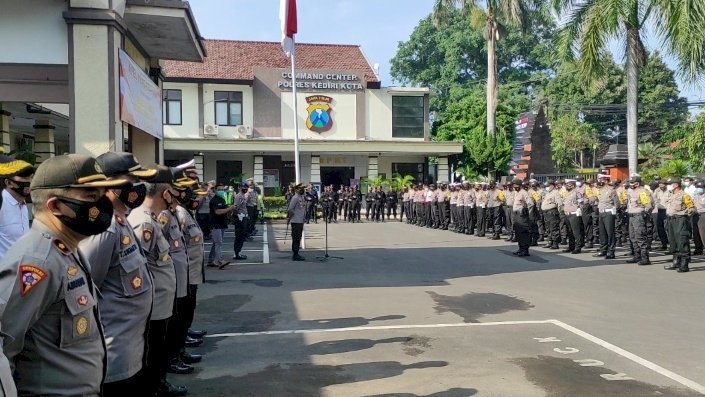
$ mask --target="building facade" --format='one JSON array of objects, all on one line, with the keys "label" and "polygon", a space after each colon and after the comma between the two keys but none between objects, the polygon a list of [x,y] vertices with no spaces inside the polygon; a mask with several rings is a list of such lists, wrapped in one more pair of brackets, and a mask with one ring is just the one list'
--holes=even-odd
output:
[{"label": "building facade", "polygon": [[[203,63],[170,61],[166,63],[163,96],[165,155],[167,162],[176,163],[195,157],[203,179],[228,183],[232,178],[252,177],[270,192],[276,187],[285,186],[294,181],[294,104],[290,64],[279,43],[217,40],[204,40],[208,56]],[[449,180],[447,156],[462,152],[462,143],[430,141],[429,90],[420,88],[383,87],[358,45],[297,44],[297,88],[301,175],[303,182],[340,185],[358,184],[363,177],[391,177],[395,174],[412,175],[418,182],[438,179]],[[437,163],[429,167],[429,158],[437,159]]]}]

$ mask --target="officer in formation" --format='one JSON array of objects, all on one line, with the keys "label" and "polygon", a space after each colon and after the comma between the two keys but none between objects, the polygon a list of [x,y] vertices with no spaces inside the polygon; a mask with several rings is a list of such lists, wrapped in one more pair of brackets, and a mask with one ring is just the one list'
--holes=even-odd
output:
[{"label": "officer in formation", "polygon": [[[339,199],[338,193],[334,191],[332,186],[326,186],[320,198],[321,205],[323,210],[324,220],[329,223],[334,222],[338,222],[336,218],[337,214],[336,209]],[[344,197],[348,194],[343,193]],[[347,217],[347,208],[345,214]]]},{"label": "officer in formation", "polygon": [[312,219],[316,224],[318,219],[317,212],[317,205],[319,200],[318,193],[314,188],[312,184],[308,184],[308,186],[306,186],[304,196],[306,204],[306,213],[305,215],[306,219],[306,223],[309,223]]},{"label": "officer in formation", "polygon": [[10,336],[4,339],[4,355],[0,361],[0,379],[4,395],[159,396],[180,396],[188,393],[185,388],[171,385],[166,380],[166,370],[179,373],[193,372],[188,364],[200,361],[202,357],[186,353],[183,347],[199,345],[206,331],[190,331],[195,308],[197,286],[203,282],[203,234],[193,214],[201,206],[197,197],[206,193],[190,189],[198,183],[181,171],[161,166],[142,167],[131,153],[109,153],[94,158],[76,154],[51,157],[38,167],[30,185],[35,217],[31,229],[16,242],[0,260],[0,283],[4,305],[0,310],[1,331]]}]

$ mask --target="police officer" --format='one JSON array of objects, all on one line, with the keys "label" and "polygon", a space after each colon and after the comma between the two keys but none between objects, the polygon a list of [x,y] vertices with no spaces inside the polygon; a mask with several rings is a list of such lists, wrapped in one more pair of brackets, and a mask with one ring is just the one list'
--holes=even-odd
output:
[{"label": "police officer", "polygon": [[584,242],[581,208],[584,199],[582,193],[576,188],[577,180],[565,180],[565,185],[567,194],[563,201],[563,207],[568,227],[568,232],[567,236],[568,242],[568,248],[563,250],[563,252],[569,252],[572,254],[580,254],[583,246]]},{"label": "police officer", "polygon": [[629,235],[628,228],[628,215],[626,210],[627,206],[627,193],[629,185],[627,181],[623,181],[619,178],[615,180],[615,191],[618,197],[620,205],[619,207],[615,224],[616,234],[616,241],[617,247],[622,247],[627,243]]},{"label": "police officer", "polygon": [[302,184],[298,184],[295,188],[296,193],[292,198],[287,209],[289,221],[291,226],[293,261],[303,261],[306,259],[299,254],[301,240],[303,233],[303,224],[305,219],[306,209],[306,204],[303,196],[304,192],[304,188]]},{"label": "police officer", "polygon": [[487,216],[486,211],[487,206],[488,198],[487,190],[484,189],[484,183],[476,183],[474,192],[475,196],[476,220],[477,232],[476,237],[485,237],[486,229],[487,224],[486,223]]},{"label": "police officer", "polygon": [[256,185],[253,179],[247,179],[247,190],[245,194],[246,200],[246,207],[247,216],[246,233],[248,238],[256,234],[256,229],[255,227],[258,215],[258,194]]},{"label": "police officer", "polygon": [[[234,232],[235,235],[233,249],[234,251],[233,260],[246,260],[247,256],[241,253],[247,234],[246,227],[249,223],[250,210],[247,204],[248,197],[250,196],[247,186],[240,186],[239,191],[234,198],[233,204],[234,208],[233,216]],[[228,266],[231,262],[224,262],[219,268],[221,270]]]},{"label": "police officer", "polygon": [[669,199],[670,193],[667,189],[666,182],[661,180],[656,181],[656,188],[652,190],[652,195],[654,202],[654,208],[652,212],[652,217],[655,228],[655,236],[661,244],[661,249],[665,251],[668,247],[667,246],[669,239],[666,230],[667,216],[666,205]]},{"label": "police officer", "polygon": [[[365,198],[366,206],[366,220],[369,221],[370,219],[370,214],[373,209],[374,205],[374,189],[373,187],[369,187]],[[372,212],[373,218],[374,220],[374,212]]]},{"label": "police officer", "polygon": [[513,188],[516,194],[514,198],[514,202],[512,212],[512,220],[519,249],[512,254],[520,257],[529,256],[529,248],[531,243],[531,239],[529,221],[529,213],[533,208],[534,204],[528,192],[522,188],[523,181],[517,178],[512,181]]},{"label": "police officer", "polygon": [[104,188],[119,188],[128,186],[129,182],[123,179],[107,180],[95,158],[77,154],[49,157],[37,169],[31,184],[31,195],[34,206],[34,221],[29,232],[17,241],[0,261],[0,296],[5,303],[1,320],[4,334],[4,352],[14,372],[18,394],[30,396],[68,395],[77,396],[100,396],[105,373],[107,352],[97,304],[98,294],[93,282],[90,265],[78,250],[79,243],[87,237],[103,233],[110,227],[113,216],[112,202],[104,194]]},{"label": "police officer", "polygon": [[627,192],[627,212],[629,219],[629,231],[630,243],[633,253],[633,257],[626,262],[629,263],[638,263],[638,265],[650,265],[648,247],[651,236],[648,236],[647,224],[647,218],[651,220],[651,212],[653,208],[653,201],[650,192],[642,186],[642,178],[638,175],[633,175],[630,179],[630,188]]},{"label": "police officer", "polygon": [[312,218],[316,224],[317,222],[317,215],[318,193],[310,183],[306,188],[305,196],[306,206],[306,223],[309,223]]},{"label": "police officer", "polygon": [[397,212],[398,196],[396,191],[391,187],[386,195],[386,203],[387,219],[391,219],[392,213],[395,219],[397,218]]},{"label": "police officer", "polygon": [[149,325],[146,384],[146,388],[152,395],[156,393],[159,396],[181,396],[187,393],[187,388],[172,385],[166,379],[167,369],[170,363],[171,355],[167,345],[167,329],[168,321],[172,318],[176,293],[176,275],[173,262],[169,254],[170,244],[164,235],[161,222],[159,223],[155,214],[160,214],[170,207],[166,200],[171,200],[179,194],[171,185],[174,181],[174,177],[170,168],[159,165],[149,167],[157,169],[157,175],[146,184],[147,190],[146,197],[142,205],[129,213],[128,219],[134,230],[147,261],[150,272],[153,276],[153,286],[154,296]]},{"label": "police officer", "polygon": [[493,240],[500,240],[500,235],[502,227],[502,207],[504,204],[506,199],[503,191],[497,188],[497,185],[495,181],[490,181],[489,185],[487,210],[488,212],[488,222],[491,223],[492,229],[492,236],[487,236]]},{"label": "police officer", "polygon": [[0,194],[0,258],[2,258],[7,250],[23,235],[28,232],[30,227],[29,220],[29,212],[27,206],[27,202],[30,196],[30,184],[32,175],[34,172],[34,167],[30,164],[24,161],[0,154],[0,177],[4,186]]},{"label": "police officer", "polygon": [[111,341],[108,345],[107,372],[103,390],[105,396],[123,396],[140,387],[144,379],[143,363],[147,346],[146,342],[148,321],[153,301],[152,278],[146,261],[133,230],[127,219],[127,213],[142,204],[146,195],[146,186],[141,182],[153,177],[158,173],[155,169],[144,169],[131,153],[108,152],[97,157],[97,161],[109,179],[127,180],[130,184],[119,188],[107,190],[106,196],[111,202],[115,212],[110,227],[103,233],[89,237],[79,244],[79,249],[91,266],[91,275],[100,294],[99,299],[99,309],[106,339]]},{"label": "police officer", "polygon": [[559,245],[568,245],[568,231],[569,227],[564,210],[564,200],[568,193],[567,189],[565,187],[565,181],[561,179],[556,181],[556,189],[559,193],[560,197],[559,208],[560,236],[560,240]]},{"label": "police officer", "polygon": [[[528,191],[532,199],[536,205],[533,211],[529,213],[531,234],[531,246],[537,246],[539,241],[543,241],[543,233],[545,230],[545,225],[541,225],[543,224],[541,208],[541,200],[542,202],[544,192],[539,190],[539,185],[537,180],[531,179],[533,180],[528,181]],[[526,180],[523,184],[527,184]]]},{"label": "police officer", "polygon": [[382,188],[378,186],[375,193],[375,221],[377,222],[382,221],[383,223],[385,219],[384,212],[384,207],[386,200],[386,195]]},{"label": "police officer", "polygon": [[598,176],[598,181],[599,195],[597,198],[597,211],[599,218],[599,233],[600,244],[599,251],[592,257],[604,257],[607,259],[615,259],[616,236],[615,229],[616,220],[618,208],[620,204],[615,188],[615,183],[611,182],[606,182],[610,179],[608,174]]},{"label": "police officer", "polygon": [[545,239],[548,243],[542,248],[559,249],[560,232],[560,228],[559,224],[560,220],[558,208],[561,200],[560,193],[555,188],[555,181],[549,180],[545,182],[546,193],[541,202],[541,209],[545,223]]},{"label": "police officer", "polygon": [[516,242],[513,224],[513,219],[512,217],[514,201],[516,193],[512,188],[512,183],[507,183],[504,185],[505,189],[505,197],[506,201],[505,210],[505,225],[507,233],[507,237],[504,241],[512,242]]},{"label": "police officer", "polygon": [[[703,246],[703,239],[705,239],[705,183],[702,181],[697,181],[694,186],[695,186],[695,193],[693,197],[694,202],[696,211],[694,212],[693,217],[697,217],[696,225],[699,232],[697,235],[694,232],[694,240],[696,237],[700,239],[700,245]],[[701,255],[703,252],[697,252],[697,248],[693,253],[693,255]],[[698,242],[697,240],[693,242],[695,246],[698,247]]]},{"label": "police officer", "polygon": [[695,205],[691,196],[682,190],[680,178],[672,178],[667,181],[668,189],[671,193],[667,206],[668,225],[670,230],[673,258],[672,266],[663,267],[668,270],[677,269],[678,272],[688,272],[690,259],[690,245],[691,223],[688,216],[696,212]]}]

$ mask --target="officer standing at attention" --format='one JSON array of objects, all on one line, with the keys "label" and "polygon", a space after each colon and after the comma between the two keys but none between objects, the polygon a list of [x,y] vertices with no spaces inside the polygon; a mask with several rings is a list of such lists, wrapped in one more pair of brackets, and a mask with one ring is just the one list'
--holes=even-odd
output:
[{"label": "officer standing at attention", "polygon": [[141,206],[131,211],[127,218],[132,225],[146,258],[153,280],[154,297],[149,325],[148,345],[149,347],[146,362],[148,371],[146,377],[147,390],[160,396],[184,396],[187,392],[186,388],[172,385],[165,379],[170,360],[170,354],[167,348],[167,322],[173,315],[176,290],[176,276],[174,266],[169,253],[170,245],[163,233],[162,227],[154,214],[160,214],[169,207],[167,201],[177,194],[176,190],[170,191],[174,178],[170,168],[160,165],[153,165],[158,174],[146,184],[147,190],[146,198]]},{"label": "officer standing at attention", "polygon": [[630,263],[638,263],[638,265],[650,265],[647,239],[653,238],[647,235],[646,218],[651,218],[651,212],[653,208],[653,201],[650,192],[641,185],[643,179],[638,175],[633,175],[630,179],[630,188],[627,192],[627,211],[629,219],[629,232],[630,242],[633,252],[633,257],[625,262]]},{"label": "officer standing at attention", "polygon": [[[239,188],[239,192],[235,195],[233,204],[234,210],[232,220],[233,220],[235,237],[233,245],[233,260],[247,260],[247,255],[240,254],[247,236],[246,228],[248,224],[250,210],[247,206],[247,201],[249,196],[248,187],[242,184]],[[222,270],[231,263],[230,262],[225,262],[218,268]]]},{"label": "officer standing at attention", "polygon": [[520,257],[529,256],[529,250],[531,239],[529,221],[529,213],[533,208],[534,204],[529,194],[526,190],[522,189],[523,181],[517,178],[512,181],[513,188],[516,194],[514,198],[514,202],[512,210],[513,222],[516,238],[520,249],[512,254]]},{"label": "officer standing at attention", "polygon": [[488,208],[487,208],[489,221],[492,227],[492,236],[487,237],[493,240],[500,240],[500,235],[502,227],[502,207],[504,204],[506,199],[503,191],[497,188],[497,185],[495,181],[490,181],[488,195]]},{"label": "officer standing at attention", "polygon": [[288,216],[291,226],[293,261],[303,261],[306,259],[299,254],[301,240],[303,233],[303,223],[305,219],[306,209],[306,204],[303,196],[304,192],[304,186],[301,184],[295,186],[296,193],[291,200],[288,207]]},{"label": "officer standing at attention", "polygon": [[652,217],[656,232],[655,235],[661,243],[661,249],[665,251],[667,248],[669,238],[666,231],[667,215],[666,206],[670,193],[667,188],[664,180],[658,180],[656,189],[652,189],[652,196],[654,200],[654,208],[652,212]]},{"label": "officer standing at attention", "polygon": [[119,188],[107,190],[106,195],[114,209],[110,227],[103,233],[89,237],[79,244],[79,249],[90,264],[92,277],[99,292],[99,307],[107,345],[107,372],[103,391],[105,396],[125,396],[139,389],[144,381],[143,363],[145,359],[148,323],[153,301],[153,281],[145,258],[132,228],[127,219],[127,213],[143,204],[146,194],[146,187],[142,181],[155,177],[156,169],[144,169],[131,153],[107,152],[95,158],[109,180],[127,180],[129,184]]},{"label": "officer standing at attention", "polygon": [[667,204],[668,225],[670,230],[673,258],[673,262],[671,266],[663,267],[668,270],[676,269],[680,273],[689,271],[690,253],[690,241],[691,224],[689,216],[696,212],[694,201],[691,196],[682,190],[680,178],[672,178],[667,181],[668,189],[672,194]]},{"label": "officer standing at attention", "polygon": [[609,179],[609,175],[598,175],[598,181],[599,195],[597,199],[597,210],[599,217],[599,236],[600,242],[599,251],[592,257],[604,257],[607,259],[615,259],[616,236],[615,229],[617,210],[620,204],[615,188],[615,184],[611,182],[607,183]]},{"label": "officer standing at attention", "polygon": [[505,197],[506,201],[505,212],[505,225],[507,233],[507,237],[504,241],[512,242],[516,242],[512,217],[513,213],[513,208],[516,192],[512,188],[512,183],[505,183]]},{"label": "officer standing at attention", "polygon": [[0,155],[0,176],[3,180],[4,189],[1,190],[0,205],[0,258],[2,258],[9,248],[22,236],[29,231],[30,226],[29,221],[29,212],[27,206],[27,200],[30,196],[30,184],[32,175],[34,172],[34,167],[30,164],[22,160],[18,160],[8,156]]},{"label": "officer standing at attention", "polygon": [[542,248],[559,249],[560,232],[560,228],[559,224],[560,220],[558,207],[561,199],[560,194],[555,188],[555,181],[548,180],[545,184],[547,193],[546,193],[541,202],[541,211],[542,211],[545,223],[545,239],[548,243]]},{"label": "officer standing at attention", "polygon": [[[370,214],[373,209],[374,203],[374,192],[373,187],[369,187],[368,192],[365,197],[366,207],[366,220],[369,221],[370,219]],[[373,218],[374,220],[374,212],[372,212]]]},{"label": "officer standing at attention", "polygon": [[[696,225],[699,232],[698,234],[700,245],[701,247],[703,244],[703,239],[705,239],[705,182],[699,180],[695,185],[695,194],[693,198],[696,210],[693,216],[697,216],[698,221]],[[697,252],[698,241],[694,241],[694,245],[696,246],[696,250],[693,253],[693,255],[701,255],[703,252]]]},{"label": "officer standing at attention", "polygon": [[475,186],[475,197],[476,215],[477,237],[485,237],[486,230],[487,224],[486,225],[487,216],[486,211],[488,200],[488,192],[483,188],[484,184],[476,183]]},{"label": "officer standing at attention", "polygon": [[125,179],[107,180],[95,158],[77,154],[49,157],[37,169],[31,184],[31,195],[34,206],[34,221],[29,232],[17,241],[0,261],[0,300],[6,302],[0,321],[3,325],[5,354],[14,372],[18,394],[22,396],[100,396],[106,368],[106,345],[97,305],[98,293],[93,281],[90,265],[78,249],[79,242],[90,236],[101,234],[110,227],[113,216],[112,202],[104,194],[104,189],[126,187],[129,183]]},{"label": "officer standing at attention", "polygon": [[564,211],[568,225],[568,248],[563,250],[563,252],[569,252],[572,254],[580,254],[584,241],[581,207],[584,199],[582,194],[576,187],[576,180],[566,180],[565,185],[568,192],[563,202]]}]

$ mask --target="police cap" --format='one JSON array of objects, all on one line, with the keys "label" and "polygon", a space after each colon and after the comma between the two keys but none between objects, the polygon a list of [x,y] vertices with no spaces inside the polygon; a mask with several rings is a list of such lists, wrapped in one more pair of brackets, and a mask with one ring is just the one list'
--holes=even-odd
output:
[{"label": "police cap", "polygon": [[106,177],[113,177],[123,175],[130,175],[143,180],[148,180],[157,174],[157,169],[150,169],[142,167],[133,154],[124,152],[123,153],[107,152],[100,155],[95,159],[101,166]]},{"label": "police cap", "polygon": [[515,185],[521,186],[523,184],[523,180],[519,178],[516,178],[512,180],[512,184]]},{"label": "police cap", "polygon": [[672,177],[674,178],[669,178],[669,181],[668,179],[667,184],[672,184],[676,183],[680,185],[682,183],[681,178],[677,177]]},{"label": "police cap", "polygon": [[[155,176],[148,181],[149,183],[160,184],[164,183],[168,184],[172,184],[174,181],[174,176],[171,168],[163,165],[152,164],[148,166],[148,168],[156,170]],[[221,182],[216,186],[224,186]]]},{"label": "police cap", "polygon": [[130,183],[125,179],[120,179],[108,180],[95,158],[80,154],[69,154],[59,156],[51,157],[43,162],[37,169],[30,185],[30,189],[35,190],[42,189],[65,188],[88,188],[111,187],[120,187]]},{"label": "police cap", "polygon": [[10,178],[15,176],[28,177],[34,173],[34,167],[29,163],[25,161],[18,159],[2,154],[0,154],[0,178]]}]

